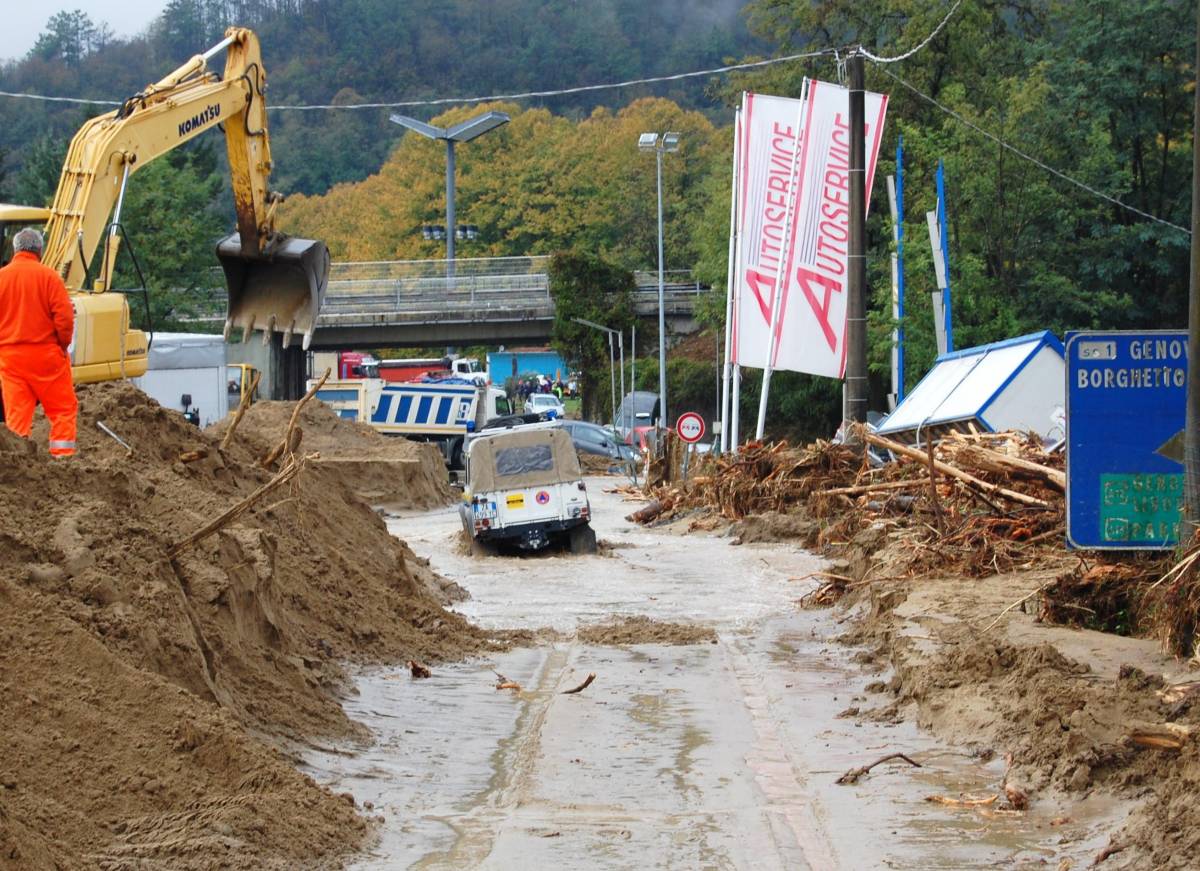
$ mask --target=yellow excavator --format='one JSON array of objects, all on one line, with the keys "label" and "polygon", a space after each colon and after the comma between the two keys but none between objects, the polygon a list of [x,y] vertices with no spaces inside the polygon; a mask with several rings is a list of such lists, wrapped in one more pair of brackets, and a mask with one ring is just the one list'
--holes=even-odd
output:
[{"label": "yellow excavator", "polygon": [[[278,332],[284,349],[299,334],[307,351],[328,283],[329,253],[323,242],[286,236],[275,229],[276,208],[283,198],[267,186],[272,165],[264,99],[266,78],[257,37],[245,28],[230,28],[220,43],[188,61],[165,78],[125,100],[118,109],[87,121],[71,142],[51,208],[0,205],[0,237],[9,249],[11,236],[19,227],[45,223],[46,243],[42,261],[63,276],[76,310],[76,331],[71,353],[74,380],[86,383],[138,376],[146,372],[148,344],[145,332],[132,328],[126,293],[109,292],[122,236],[121,211],[130,176],[150,161],[220,124],[225,134],[236,212],[237,232],[216,245],[228,288],[228,308],[224,330],[227,341],[236,326],[246,341],[255,329],[262,330],[265,344]],[[223,75],[209,68],[209,61],[226,52]],[[98,248],[102,250],[98,264],[91,263]]]}]

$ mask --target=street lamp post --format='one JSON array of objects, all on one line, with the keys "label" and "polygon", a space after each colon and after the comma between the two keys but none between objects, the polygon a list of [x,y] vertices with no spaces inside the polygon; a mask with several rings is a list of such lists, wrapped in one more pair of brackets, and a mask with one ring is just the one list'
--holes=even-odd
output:
[{"label": "street lamp post", "polygon": [[667,379],[665,345],[664,265],[663,239],[662,157],[664,152],[673,152],[678,150],[679,134],[675,132],[666,132],[660,137],[657,133],[650,132],[639,135],[638,148],[643,151],[652,151],[656,152],[657,176],[658,271],[658,297],[660,396],[660,425],[667,426],[669,422],[667,407]]},{"label": "street lamp post", "polygon": [[620,352],[621,380],[622,399],[625,394],[623,340],[623,332],[583,318],[572,318],[573,322],[604,332],[607,337],[610,356],[610,384],[612,407],[612,414],[613,428],[617,429],[617,419],[615,363],[613,357],[613,339],[615,334]]},{"label": "street lamp post", "polygon": [[506,113],[491,111],[479,115],[448,128],[440,128],[403,115],[393,114],[388,117],[390,121],[428,138],[446,142],[446,226],[445,233],[447,257],[447,277],[453,277],[454,271],[456,228],[455,201],[455,180],[456,176],[455,143],[468,142],[508,122],[511,118]]}]

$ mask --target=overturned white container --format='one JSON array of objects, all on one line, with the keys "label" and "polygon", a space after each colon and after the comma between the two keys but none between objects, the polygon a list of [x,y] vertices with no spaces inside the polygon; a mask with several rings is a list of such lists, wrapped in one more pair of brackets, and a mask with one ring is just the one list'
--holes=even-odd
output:
[{"label": "overturned white container", "polygon": [[1046,331],[940,355],[932,368],[877,429],[879,433],[906,444],[923,444],[926,438],[938,439],[950,431],[973,432],[1013,430],[1031,431],[1046,439],[1060,439],[1064,436],[1065,356],[1063,345],[1053,333]]}]

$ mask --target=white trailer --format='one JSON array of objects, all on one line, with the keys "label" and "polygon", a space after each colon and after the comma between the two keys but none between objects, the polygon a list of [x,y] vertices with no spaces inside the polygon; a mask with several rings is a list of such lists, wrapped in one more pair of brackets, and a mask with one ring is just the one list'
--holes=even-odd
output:
[{"label": "white trailer", "polygon": [[[222,335],[155,332],[148,356],[148,370],[144,375],[130,380],[140,389],[166,408],[185,413],[197,411],[196,422],[203,428],[224,418],[228,412],[229,392],[226,345]],[[185,406],[185,396],[191,404]]]}]

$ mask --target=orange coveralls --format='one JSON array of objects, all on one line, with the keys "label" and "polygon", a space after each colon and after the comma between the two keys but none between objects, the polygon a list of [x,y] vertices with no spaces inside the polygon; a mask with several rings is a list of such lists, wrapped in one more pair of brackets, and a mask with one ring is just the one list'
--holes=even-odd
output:
[{"label": "orange coveralls", "polygon": [[75,453],[78,404],[72,381],[71,364],[66,350],[72,341],[74,328],[74,310],[63,281],[52,269],[41,264],[38,255],[23,250],[15,254],[11,262],[0,270],[0,380],[7,428],[22,438],[29,438],[36,403],[40,402],[50,422],[49,451],[54,456],[68,456]]}]

